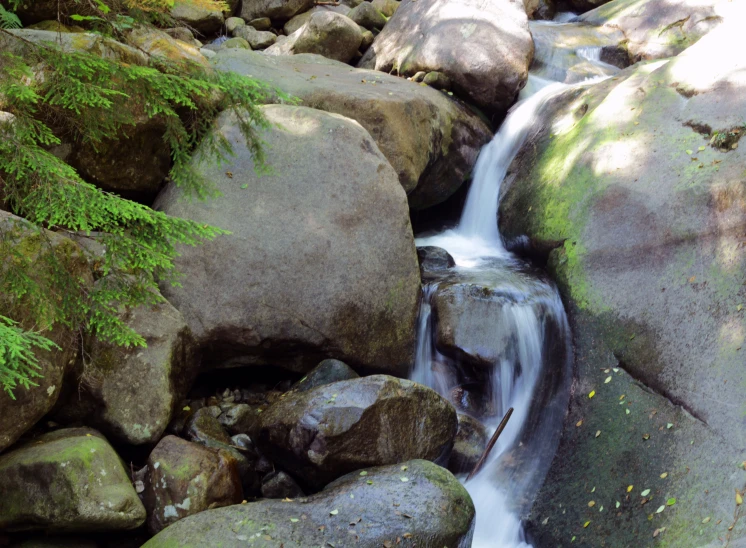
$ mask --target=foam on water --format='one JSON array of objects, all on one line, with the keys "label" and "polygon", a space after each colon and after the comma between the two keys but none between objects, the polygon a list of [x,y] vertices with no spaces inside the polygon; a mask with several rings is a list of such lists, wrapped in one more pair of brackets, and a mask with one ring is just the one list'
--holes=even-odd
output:
[{"label": "foam on water", "polygon": [[[472,548],[525,548],[530,546],[523,529],[520,516],[529,509],[534,495],[543,481],[556,449],[567,402],[571,369],[571,350],[568,324],[561,300],[554,285],[527,273],[524,265],[505,248],[498,230],[498,212],[500,187],[510,165],[538,120],[542,109],[552,97],[571,87],[532,73],[518,103],[512,108],[493,140],[482,149],[474,170],[474,176],[458,227],[436,234],[416,238],[417,246],[436,246],[446,249],[457,263],[456,273],[480,284],[481,279],[494,281],[494,273],[499,273],[501,289],[507,296],[501,304],[497,324],[491,327],[500,356],[490,371],[488,392],[495,414],[484,422],[491,436],[505,412],[511,407],[515,411],[482,470],[465,485],[475,504],[477,512]],[[438,284],[425,285],[420,313],[416,362],[411,378],[436,390],[447,398],[456,381],[459,365],[438,352],[433,335],[436,329],[431,302]],[[574,58],[600,65],[600,48],[588,47],[575,50]],[[557,348],[563,359],[557,359]]]}]

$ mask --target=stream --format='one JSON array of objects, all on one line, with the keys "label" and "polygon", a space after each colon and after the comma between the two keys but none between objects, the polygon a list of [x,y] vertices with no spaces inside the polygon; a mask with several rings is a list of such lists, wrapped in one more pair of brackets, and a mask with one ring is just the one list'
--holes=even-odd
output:
[{"label": "stream", "polygon": [[[530,22],[537,50],[527,84],[491,142],[482,149],[458,226],[439,233],[418,235],[417,246],[435,246],[446,250],[454,259],[456,267],[423,276],[423,296],[420,313],[416,362],[410,379],[433,388],[456,405],[459,411],[482,421],[490,437],[509,408],[515,408],[511,418],[480,472],[465,484],[476,506],[476,523],[471,546],[475,548],[518,548],[532,546],[522,526],[521,516],[527,514],[555,454],[569,398],[573,359],[569,327],[560,296],[553,282],[546,275],[506,249],[497,224],[500,187],[511,164],[548,101],[573,86],[589,85],[620,70],[602,61],[603,36],[571,20],[571,14],[559,14],[554,22]],[[466,353],[489,357],[487,365],[456,354],[440,340],[438,296],[449,295],[470,295],[465,302],[487,302],[491,309],[488,326],[478,320],[485,318],[476,313],[468,330],[476,334],[468,341],[488,341],[486,346],[465,349]]]}]

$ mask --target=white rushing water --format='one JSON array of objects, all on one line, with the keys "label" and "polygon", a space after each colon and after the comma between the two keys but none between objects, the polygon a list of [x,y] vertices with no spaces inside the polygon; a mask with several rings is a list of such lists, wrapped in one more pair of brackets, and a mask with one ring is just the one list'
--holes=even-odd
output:
[{"label": "white rushing water", "polygon": [[[512,108],[493,140],[482,149],[475,167],[472,183],[459,224],[451,230],[417,239],[417,246],[434,246],[446,249],[456,261],[455,276],[462,281],[486,287],[497,287],[505,299],[495,306],[500,308],[497,324],[491,327],[498,356],[489,373],[489,385],[486,389],[493,414],[483,421],[491,436],[507,409],[514,408],[513,415],[481,471],[465,485],[475,503],[477,515],[472,548],[522,548],[531,546],[524,533],[520,515],[529,509],[533,497],[543,481],[556,449],[567,402],[571,365],[569,330],[562,303],[554,286],[527,271],[526,265],[506,250],[498,230],[498,212],[500,187],[510,165],[538,121],[540,112],[551,98],[570,86],[547,79],[548,72],[530,75],[519,103]],[[462,365],[438,352],[433,335],[436,325],[431,303],[438,284],[424,286],[416,363],[411,378],[434,389],[447,398],[458,384]],[[600,47],[577,48],[572,54],[579,61],[609,67],[600,61]]]}]

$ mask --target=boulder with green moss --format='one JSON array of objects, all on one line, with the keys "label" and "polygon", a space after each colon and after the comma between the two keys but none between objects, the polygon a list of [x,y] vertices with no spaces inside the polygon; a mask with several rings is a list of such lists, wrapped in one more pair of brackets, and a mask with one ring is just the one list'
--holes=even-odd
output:
[{"label": "boulder with green moss", "polygon": [[182,520],[167,528],[145,544],[143,548],[221,546],[226,548],[246,546],[249,539],[256,548],[274,548],[282,544],[286,548],[305,548],[311,546],[354,546],[362,548],[377,548],[390,545],[448,547],[466,546],[470,544],[475,511],[469,494],[450,472],[428,461],[412,460],[405,463],[356,471],[337,480],[316,495],[292,501],[270,500],[207,511]]},{"label": "boulder with green moss", "polygon": [[172,436],[165,436],[153,450],[147,460],[147,470],[143,498],[148,514],[148,528],[151,533],[156,533],[171,524],[187,516],[209,509],[240,503],[243,498],[241,484],[235,460],[231,454],[225,451],[213,449]]},{"label": "boulder with green moss", "polygon": [[75,428],[54,431],[34,439],[26,444],[0,457],[0,529],[8,531],[39,530],[54,532],[97,531],[116,531],[138,528],[145,520],[146,514],[121,460],[102,435],[88,428]]},{"label": "boulder with green moss", "polygon": [[635,60],[644,59],[659,59],[676,55],[695,43],[706,34],[728,19],[743,21],[746,16],[742,3],[726,0],[616,0],[606,3],[596,0],[572,0],[572,4],[579,3],[587,8],[596,7],[581,16],[580,20],[588,25],[600,26],[622,32],[624,36],[623,44]]},{"label": "boulder with green moss", "polygon": [[[667,527],[661,539],[676,547],[701,546],[725,536],[735,508],[734,490],[745,488],[746,474],[737,468],[746,447],[746,404],[743,395],[746,331],[746,185],[743,174],[746,152],[739,140],[746,129],[746,54],[730,47],[739,40],[739,24],[723,24],[676,58],[629,68],[615,78],[586,89],[575,89],[555,101],[510,170],[515,174],[504,183],[500,214],[502,232],[509,238],[526,233],[538,249],[552,249],[548,263],[569,306],[579,370],[563,442],[535,511],[538,524],[549,517],[545,533],[553,545],[576,533],[588,545],[599,545],[619,518],[626,529],[650,538],[656,528]],[[579,498],[593,499],[612,511],[591,516]],[[651,488],[653,502],[641,508],[639,491]],[[658,516],[654,511],[670,497],[679,501]],[[593,485],[603,486],[602,494],[589,495]],[[630,546],[630,539],[622,536],[615,545]],[[579,525],[592,518],[592,525],[584,531]],[[626,485],[634,485],[633,495],[626,495]],[[745,536],[742,527],[731,538]],[[611,505],[625,504],[621,513]],[[702,525],[710,513],[712,525]]]},{"label": "boulder with green moss", "polygon": [[[6,449],[50,411],[58,400],[66,372],[71,369],[78,353],[77,335],[75,331],[59,324],[51,328],[38,324],[27,314],[25,302],[10,301],[8,295],[0,293],[0,308],[2,314],[18,322],[24,329],[33,329],[56,344],[60,349],[36,350],[35,355],[39,365],[38,376],[30,380],[35,383],[27,388],[17,386],[11,395],[8,391],[0,390],[0,451]],[[39,259],[32,275],[46,276],[57,261],[70,272],[74,279],[78,277],[92,283],[91,269],[82,249],[70,239],[52,231],[36,232],[26,220],[0,210],[0,237],[4,245],[10,244],[23,255]],[[0,272],[6,273],[11,264],[0,266]]]},{"label": "boulder with green moss", "polygon": [[415,458],[419,458],[446,463],[456,434],[457,422],[455,409],[435,391],[420,384],[383,375],[376,375],[327,384],[305,392],[291,392],[262,413],[255,424],[253,439],[263,454],[294,475],[303,484],[317,489],[341,475],[363,467],[391,464]]},{"label": "boulder with green moss", "polygon": [[373,70],[353,69],[346,65],[316,55],[268,56],[253,52],[223,51],[213,61],[218,70],[233,71],[263,80],[300,99],[304,106],[335,113],[354,119],[366,129],[396,171],[400,182],[407,193],[411,209],[423,209],[442,202],[455,193],[469,176],[481,148],[492,136],[490,129],[479,117],[462,104],[431,88]]},{"label": "boulder with green moss", "polygon": [[189,0],[175,0],[169,14],[177,21],[195,30],[199,33],[207,36],[218,32],[224,24],[224,15],[219,2],[212,2]]}]

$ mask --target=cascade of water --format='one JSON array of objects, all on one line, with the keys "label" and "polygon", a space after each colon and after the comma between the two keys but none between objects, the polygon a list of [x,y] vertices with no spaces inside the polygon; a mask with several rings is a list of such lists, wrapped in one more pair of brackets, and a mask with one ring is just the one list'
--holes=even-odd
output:
[{"label": "cascade of water", "polygon": [[[500,272],[499,291],[509,297],[493,305],[501,307],[496,325],[490,327],[499,356],[489,373],[490,384],[487,388],[494,416],[484,421],[490,435],[508,408],[513,407],[514,413],[480,473],[465,485],[478,509],[472,548],[530,548],[522,528],[520,513],[530,508],[531,500],[544,478],[555,452],[567,403],[571,366],[571,352],[567,319],[555,286],[527,272],[524,264],[505,249],[497,227],[500,186],[510,165],[537,121],[541,110],[551,98],[570,86],[532,74],[520,101],[509,113],[493,140],[483,148],[475,167],[473,179],[459,225],[439,234],[417,239],[417,245],[432,245],[446,249],[453,257],[457,266],[453,275],[466,283],[494,287],[494,272]],[[438,289],[438,284],[425,285],[420,315],[416,363],[411,378],[449,397],[459,375],[459,364],[438,352],[433,335],[436,328],[431,302]],[[574,58],[600,65],[600,48],[579,48],[574,53]]]}]

